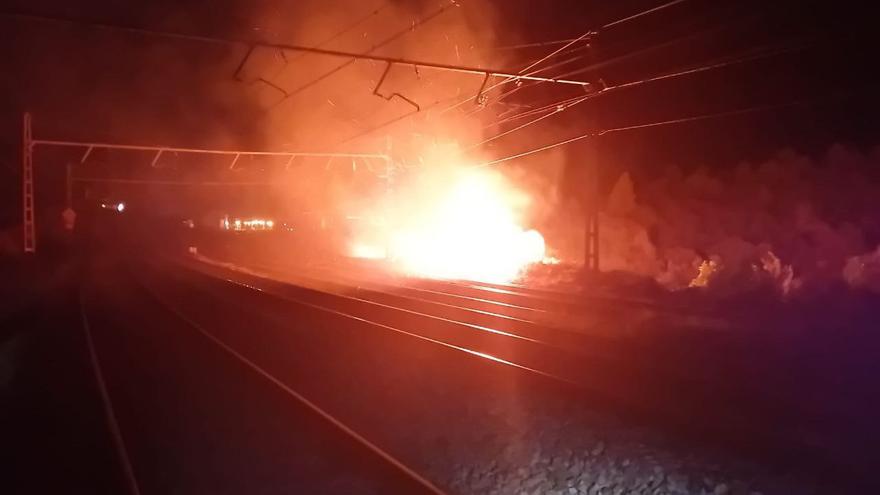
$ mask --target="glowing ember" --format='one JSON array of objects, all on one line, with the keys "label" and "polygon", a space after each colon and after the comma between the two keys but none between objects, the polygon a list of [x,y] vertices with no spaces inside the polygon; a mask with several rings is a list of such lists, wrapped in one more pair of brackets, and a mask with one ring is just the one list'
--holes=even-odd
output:
[{"label": "glowing ember", "polygon": [[[522,228],[518,215],[528,201],[523,193],[514,189],[499,176],[487,171],[468,169],[444,174],[440,177],[433,176],[404,192],[401,205],[395,209],[398,218],[391,219],[387,236],[387,253],[397,268],[411,275],[448,279],[465,279],[501,283],[514,281],[529,264],[543,261],[545,251],[544,239],[539,232]],[[386,250],[355,243],[352,250],[353,256],[369,258],[382,257]]]}]

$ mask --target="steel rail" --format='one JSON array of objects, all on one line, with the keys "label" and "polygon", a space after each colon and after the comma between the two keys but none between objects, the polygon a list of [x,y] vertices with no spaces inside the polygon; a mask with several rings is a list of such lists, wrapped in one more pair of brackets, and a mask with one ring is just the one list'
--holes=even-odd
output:
[{"label": "steel rail", "polygon": [[138,280],[139,285],[152,296],[155,300],[169,311],[232,357],[237,360],[296,400],[317,415],[347,435],[420,485],[428,491],[437,495],[447,495],[430,481],[343,422],[269,372],[264,368],[206,329],[201,325],[183,313],[156,292]]},{"label": "steel rail", "polygon": [[[250,264],[255,268],[271,276],[279,275],[293,283],[310,283],[318,285],[332,286],[336,289],[343,290],[354,288],[355,293],[365,292],[365,297],[346,295],[350,299],[384,308],[389,308],[453,324],[462,324],[480,331],[484,331],[541,344],[552,345],[535,338],[504,330],[490,328],[483,325],[465,321],[456,320],[418,310],[414,310],[377,301],[366,297],[386,296],[413,302],[417,304],[428,304],[443,309],[450,309],[462,311],[472,314],[478,317],[482,316],[499,319],[506,323],[510,323],[534,326],[539,326],[538,322],[495,312],[457,305],[421,297],[390,292],[391,287],[376,283],[353,279],[342,276],[334,276],[339,282],[319,277],[317,273],[312,273],[305,275],[301,273],[294,274],[285,270],[265,265]],[[501,302],[470,297],[473,301],[480,302],[532,312],[540,312],[544,310],[508,304]],[[415,287],[406,286],[405,289],[417,292],[431,292]],[[437,294],[454,295],[440,292]]]},{"label": "steel rail", "polygon": [[570,343],[596,339],[608,340],[608,335],[600,331],[569,325],[568,320],[573,315],[583,314],[585,300],[600,307],[611,302],[642,311],[648,311],[660,318],[672,317],[713,327],[735,328],[735,324],[720,318],[709,311],[696,311],[678,304],[662,303],[632,296],[628,297],[618,294],[580,293],[575,300],[568,294],[510,284],[502,284],[474,281],[447,281],[409,277],[398,286],[364,276],[358,277],[351,274],[351,269],[336,265],[293,270],[294,266],[271,262],[255,263],[244,259],[236,265],[246,269],[251,267],[264,272],[269,272],[270,276],[280,275],[297,280],[313,281],[319,287],[328,283],[341,286],[345,289],[366,290],[364,297],[374,301],[373,296],[397,298],[467,313],[473,317],[466,322],[480,326],[495,325],[504,326],[504,331],[541,341],[540,343],[570,351]]},{"label": "steel rail", "polygon": [[90,324],[86,312],[81,288],[78,292],[78,300],[82,325],[84,332],[90,360],[99,392],[105,416],[113,442],[114,448],[120,463],[129,495],[140,495],[141,493],[130,456],[129,456],[121,430],[103,374],[95,346]]},{"label": "steel rail", "polygon": [[[414,285],[401,285],[399,288],[418,293],[446,296],[477,303],[491,304],[501,308],[531,313],[547,313],[544,309],[514,304],[502,301],[466,295],[421,287]],[[362,288],[364,280],[355,278],[351,275],[333,271],[327,267],[320,269],[312,269],[310,273],[314,275],[314,280],[324,283],[328,281],[326,276],[330,276],[337,280],[342,280],[351,283],[351,287]],[[459,309],[466,309],[480,313],[528,324],[537,324],[537,322],[523,318],[510,316],[505,314],[471,308],[464,306],[458,306],[422,297],[416,297],[404,296],[407,298]],[[292,275],[291,266],[284,266],[280,264],[262,263],[250,263],[240,265],[244,267],[251,267],[280,274]],[[392,286],[378,282],[368,281],[372,284],[367,288],[372,289],[376,287],[391,288]],[[436,283],[436,280],[429,280]],[[297,272],[298,277],[301,272]],[[320,277],[325,274],[325,278]]]},{"label": "steel rail", "polygon": [[[334,292],[333,295],[352,302],[372,307],[391,310],[447,324],[482,332],[555,348],[562,350],[569,350],[557,345],[528,336],[473,323],[462,321],[410,309],[405,307],[388,304],[348,294]],[[312,278],[299,274],[285,283],[301,284],[311,282],[325,285],[331,285],[326,279]],[[537,325],[533,322],[487,311],[479,311],[479,313],[494,317],[531,325]],[[232,269],[233,272],[243,275],[256,277],[269,282],[278,282],[278,279],[266,278],[269,274],[263,275]],[[434,304],[440,306],[473,312],[478,312],[470,308],[455,306],[434,301],[422,299],[422,302]],[[227,282],[241,284],[243,283],[228,278],[224,278]],[[356,290],[371,290],[379,294],[377,291],[360,286]],[[340,288],[352,288],[343,284],[335,284]],[[398,296],[408,300],[416,299],[408,296]],[[258,289],[264,292],[271,293],[263,289]],[[249,284],[244,284],[250,287],[254,287]],[[307,284],[301,286],[308,288]],[[282,273],[273,269],[278,274]]]},{"label": "steel rail", "polygon": [[[810,463],[824,466],[827,460],[820,451],[813,449],[801,439],[802,432],[793,427],[784,428],[785,424],[771,421],[771,425],[755,424],[754,418],[776,417],[777,403],[762,403],[751,406],[744,411],[731,413],[729,404],[743,402],[738,388],[719,387],[689,373],[686,382],[674,382],[661,387],[639,384],[642,380],[632,381],[631,371],[616,368],[612,360],[600,357],[582,363],[599,370],[610,365],[616,378],[608,379],[607,373],[587,374],[576,380],[525,362],[518,357],[507,359],[479,350],[468,344],[459,344],[444,337],[431,337],[355,315],[326,303],[314,303],[297,296],[286,295],[214,273],[210,273],[190,267],[187,271],[224,286],[233,287],[252,293],[254,297],[263,296],[281,303],[291,303],[295,307],[306,308],[347,321],[398,334],[449,350],[491,362],[531,376],[549,380],[545,383],[569,386],[602,399],[604,406],[647,422],[691,436],[737,450],[746,449],[751,453],[773,462],[780,462],[779,454],[789,452],[793,445],[807,450]],[[694,423],[693,414],[706,411],[707,397],[711,397],[712,410],[718,414],[712,421]],[[692,390],[688,383],[702,382],[695,391],[679,397],[670,405],[670,393]],[[757,447],[745,439],[761,438],[761,445]],[[648,370],[640,368],[635,375],[640,377]],[[323,293],[334,301],[338,294]],[[656,372],[642,378],[657,379]],[[224,298],[215,292],[213,297]],[[202,286],[197,282],[192,288]],[[214,290],[202,287],[210,293]]]},{"label": "steel rail", "polygon": [[[483,359],[573,385],[579,387],[583,385],[573,380],[495,356],[491,354],[416,333],[358,316],[351,313],[298,298],[269,291],[251,284],[220,275],[207,273],[190,268],[205,277],[239,287],[283,301],[292,303],[344,318],[348,320],[355,321],[427,342]],[[375,305],[374,302],[338,294],[331,294],[335,297]],[[431,315],[427,315],[388,305],[383,306],[396,311],[408,311],[422,317],[438,319]],[[449,323],[474,327],[476,326],[445,319]],[[504,333],[488,329],[483,329],[494,335],[501,335]],[[526,341],[532,340],[519,336],[515,337]],[[514,337],[513,335],[503,335],[509,337]],[[317,292],[313,289],[307,289]]]},{"label": "steel rail", "polygon": [[[269,282],[274,281],[263,276],[238,272],[246,280],[239,280],[228,275],[181,264],[185,268],[205,278],[234,286],[282,301],[413,338],[495,363],[511,369],[590,393],[597,393],[621,407],[632,410],[645,408],[638,402],[646,399],[645,393],[652,396],[647,399],[652,408],[660,408],[663,414],[675,415],[679,407],[698,408],[704,399],[682,396],[674,408],[664,404],[668,397],[668,392],[645,387],[646,380],[665,379],[674,390],[699,390],[697,395],[709,393],[715,396],[722,391],[702,378],[693,376],[689,371],[678,369],[661,369],[653,364],[631,368],[626,365],[626,357],[613,349],[589,346],[576,353],[572,348],[541,340],[515,337],[504,332],[478,333],[475,337],[489,339],[474,343],[466,342],[472,335],[454,333],[451,327],[430,329],[429,325],[418,325],[419,330],[408,330],[399,323],[384,323],[373,317],[359,316],[356,311],[339,308],[339,301],[365,302],[352,296],[302,287],[290,286],[298,289],[332,298],[337,304],[331,305],[323,301],[314,301],[305,296],[286,294],[274,289],[262,287],[246,278],[250,277]],[[601,383],[605,378],[583,372],[592,367],[610,370],[627,385],[619,390],[608,389]],[[415,313],[424,321],[443,320],[457,328],[479,329],[475,325],[416,312],[392,305],[382,305],[399,313]],[[724,400],[732,403],[740,399],[744,391],[737,387],[725,387],[723,391]],[[744,418],[733,416],[728,419],[734,429],[745,427]],[[600,343],[596,336],[586,336],[594,343]],[[617,345],[612,340],[602,344]],[[216,267],[221,272],[229,269]],[[376,307],[380,306],[370,301],[366,301]]]}]

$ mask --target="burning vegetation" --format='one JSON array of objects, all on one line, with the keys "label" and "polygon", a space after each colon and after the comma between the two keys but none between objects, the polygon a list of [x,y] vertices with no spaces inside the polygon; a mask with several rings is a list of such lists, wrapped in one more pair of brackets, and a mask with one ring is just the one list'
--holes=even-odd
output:
[{"label": "burning vegetation", "polygon": [[[176,32],[237,35],[249,39],[466,67],[510,68],[554,76],[578,68],[571,77],[591,81],[586,86],[554,87],[476,73],[434,70],[414,64],[399,64],[237,43],[200,43],[108,30],[89,31],[86,27],[7,24],[18,45],[32,48],[9,54],[12,65],[20,65],[21,94],[51,135],[78,136],[81,128],[107,142],[201,143],[219,148],[388,154],[391,164],[353,158],[290,159],[276,163],[248,157],[230,166],[182,161],[168,152],[150,165],[147,158],[130,178],[231,182],[263,181],[272,174],[272,206],[260,188],[232,195],[149,189],[155,208],[170,212],[193,209],[231,211],[250,202],[292,221],[318,245],[341,244],[350,256],[388,260],[401,272],[422,276],[507,282],[521,278],[533,267],[560,259],[566,267],[583,261],[583,197],[588,181],[569,170],[585,165],[569,145],[549,151],[546,145],[594,124],[566,109],[575,100],[603,91],[605,75],[611,87],[680,68],[676,57],[635,50],[620,55],[640,62],[621,73],[580,70],[597,56],[615,65],[614,52],[593,51],[591,35],[575,45],[536,46],[524,51],[497,48],[535,37],[511,25],[509,8],[486,3],[424,2],[379,2],[368,12],[359,0],[336,1],[334,10],[317,0],[269,3],[259,9],[250,4],[179,18],[145,14],[147,27]],[[782,294],[839,283],[876,289],[878,265],[877,182],[866,173],[878,160],[838,147],[817,163],[789,152],[759,166],[743,165],[729,172],[670,170],[658,178],[623,174],[599,208],[600,270],[640,276],[673,291],[693,288],[732,293],[767,284]],[[283,224],[260,218],[232,218],[221,226],[231,230],[280,230]],[[606,115],[637,121],[659,109],[649,105],[614,105]],[[102,177],[117,158],[96,153],[76,171]],[[474,167],[478,162],[543,149],[539,161],[511,160],[494,169]],[[79,98],[47,98],[35,95],[64,95],[66,86],[80,88]],[[614,32],[600,31],[597,48],[613,46]],[[596,21],[617,18],[616,9],[594,11]],[[59,44],[78,54],[79,64],[71,64]],[[125,52],[109,53],[104,47],[124,43]],[[633,93],[618,90],[616,99],[630,98]],[[612,164],[597,161],[596,167],[608,170]],[[93,76],[109,72],[117,78],[97,78]],[[104,158],[106,170],[91,164]],[[670,38],[671,48],[683,40]]]},{"label": "burning vegetation", "polygon": [[373,207],[372,216],[383,220],[356,234],[352,242],[352,256],[389,259],[397,270],[410,275],[450,279],[468,279],[492,282],[509,282],[515,280],[530,264],[542,262],[545,257],[544,239],[538,231],[525,227],[531,198],[526,192],[516,188],[501,174],[495,171],[476,167],[460,158],[457,148],[437,146],[423,157],[424,170],[403,180],[378,210]]},{"label": "burning vegetation", "polygon": [[877,214],[880,209],[880,183],[868,171],[878,169],[880,157],[876,149],[869,156],[837,144],[818,160],[787,150],[758,165],[743,163],[728,172],[711,173],[701,167],[686,174],[674,166],[658,177],[635,184],[628,174],[621,175],[610,194],[605,212],[601,216],[602,270],[621,271],[651,278],[667,289],[704,288],[726,295],[769,286],[783,296],[802,291],[822,291],[844,283],[856,287],[878,290],[880,227]]}]

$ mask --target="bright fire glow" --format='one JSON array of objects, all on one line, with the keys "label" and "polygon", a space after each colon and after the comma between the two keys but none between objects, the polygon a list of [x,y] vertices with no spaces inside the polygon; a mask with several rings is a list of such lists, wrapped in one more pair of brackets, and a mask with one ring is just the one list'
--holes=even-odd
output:
[{"label": "bright fire glow", "polygon": [[[519,216],[528,202],[527,197],[494,172],[476,169],[457,169],[437,176],[432,175],[421,183],[404,187],[396,202],[387,229],[387,255],[398,269],[410,275],[447,279],[461,279],[503,283],[515,280],[529,264],[544,260],[545,248],[544,239],[538,231],[523,228]],[[367,258],[383,258],[386,253],[386,248],[374,247],[376,243],[362,243],[354,242],[351,249],[352,256]]]},{"label": "bright fire glow", "polygon": [[379,246],[361,243],[354,243],[351,247],[351,256],[358,258],[369,259],[385,259],[387,256],[386,250]]},{"label": "bright fire glow", "polygon": [[542,260],[545,247],[543,237],[536,231],[523,229],[516,220],[513,209],[502,191],[486,177],[474,174],[462,178],[422,220],[418,226],[393,233],[390,240],[390,250],[395,260],[405,272],[434,278],[479,280],[491,282],[508,282],[514,280],[527,265]]}]

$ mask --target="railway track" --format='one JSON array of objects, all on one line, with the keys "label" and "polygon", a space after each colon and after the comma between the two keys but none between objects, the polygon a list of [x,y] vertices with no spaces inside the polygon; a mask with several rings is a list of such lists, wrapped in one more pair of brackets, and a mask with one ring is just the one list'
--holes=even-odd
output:
[{"label": "railway track", "polygon": [[[114,292],[126,293],[107,295],[108,288],[90,290],[91,297],[80,296],[81,315],[91,361],[122,470],[130,494],[179,492],[204,493],[424,493],[443,494],[438,487],[255,362],[183,313],[161,294],[128,276],[125,281],[115,277]],[[122,306],[124,320],[106,316],[108,302]],[[174,455],[177,450],[200,455],[186,456]],[[229,386],[218,385],[213,380],[225,381]],[[132,388],[146,389],[146,394]]]},{"label": "railway track", "polygon": [[[415,298],[402,298],[398,295],[367,288],[335,287],[332,294],[246,273],[230,277],[227,271],[202,265],[195,268],[201,275],[242,291],[256,292],[285,303],[332,313],[340,317],[358,320],[370,326],[439,344],[500,366],[505,366],[569,390],[573,387],[603,402],[608,407],[635,419],[661,425],[689,438],[720,443],[724,446],[773,464],[784,464],[792,448],[798,449],[804,466],[827,468],[832,465],[821,450],[802,442],[802,431],[778,405],[711,381],[702,381],[695,377],[673,377],[665,371],[649,366],[622,362],[627,350],[586,338],[577,349],[539,338],[540,331],[547,337],[558,330],[546,330],[526,320]],[[519,327],[515,332],[469,322],[468,318],[487,318],[503,326],[512,324]],[[425,303],[436,305],[426,309]]]},{"label": "railway track", "polygon": [[[736,341],[713,339],[713,335],[687,334],[680,338],[667,328],[648,336],[640,332],[620,332],[620,313],[626,313],[629,309],[610,309],[608,305],[579,307],[576,313],[563,316],[562,320],[552,317],[553,309],[541,308],[525,299],[518,304],[494,299],[498,293],[496,286],[477,297],[474,292],[483,290],[480,285],[421,280],[397,279],[390,283],[380,278],[359,278],[336,271],[296,270],[274,264],[245,264],[272,279],[343,295],[353,299],[375,304],[385,312],[391,308],[427,317],[438,324],[443,323],[473,331],[494,333],[557,351],[563,355],[562,361],[552,358],[544,359],[558,365],[568,361],[568,374],[575,372],[580,364],[571,360],[585,360],[620,373],[635,368],[627,363],[622,370],[618,363],[637,356],[643,373],[630,376],[633,381],[651,383],[656,375],[685,387],[699,386],[718,395],[718,380],[705,384],[705,375],[717,376],[729,370],[730,365],[718,357],[729,355]],[[564,321],[592,321],[589,327],[576,329],[565,327]],[[367,306],[363,316],[377,317]],[[694,367],[698,367],[706,373],[694,374]],[[735,400],[736,390],[731,390],[731,397]],[[694,351],[695,346],[707,356]],[[379,321],[396,322],[394,318]],[[595,312],[606,314],[597,318]]]}]

